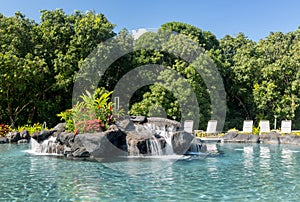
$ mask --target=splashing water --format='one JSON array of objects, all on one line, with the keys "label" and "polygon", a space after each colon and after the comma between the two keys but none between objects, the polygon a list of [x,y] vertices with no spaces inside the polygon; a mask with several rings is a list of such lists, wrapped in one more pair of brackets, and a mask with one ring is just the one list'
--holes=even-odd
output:
[{"label": "splashing water", "polygon": [[49,139],[45,140],[41,143],[38,143],[35,139],[31,138],[30,143],[30,148],[32,148],[28,152],[36,154],[51,155],[58,155],[58,144],[56,142],[56,137],[51,136]]}]

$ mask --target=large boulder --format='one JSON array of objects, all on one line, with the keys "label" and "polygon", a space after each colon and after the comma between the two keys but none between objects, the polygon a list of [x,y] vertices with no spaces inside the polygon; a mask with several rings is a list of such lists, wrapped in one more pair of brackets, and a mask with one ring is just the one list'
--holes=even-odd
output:
[{"label": "large boulder", "polygon": [[292,134],[286,134],[282,136],[280,136],[280,143],[283,144],[291,144],[300,145],[300,136],[299,136]]},{"label": "large boulder", "polygon": [[173,151],[177,154],[181,155],[186,153],[190,147],[193,140],[194,140],[194,136],[191,134],[187,132],[183,131],[179,131],[174,133],[172,139]]},{"label": "large boulder", "polygon": [[130,118],[131,117],[126,117],[128,118],[121,119],[118,121],[117,122],[115,126],[120,130],[125,133],[128,131],[133,131],[135,130],[135,126],[133,122]]},{"label": "large boulder", "polygon": [[[146,154],[150,155],[152,152],[156,152],[155,151],[151,151],[151,148],[149,148],[149,145],[152,143],[149,141],[154,140],[155,136],[154,135],[156,134],[153,134],[148,131],[146,132],[131,131],[127,133],[126,138],[127,146],[127,150],[129,154],[135,154],[133,155],[141,154],[146,155]],[[162,149],[161,145],[160,143],[160,148],[156,148],[158,149]]]},{"label": "large boulder", "polygon": [[[20,132],[20,138],[23,139],[27,140],[28,143],[31,137],[28,131],[26,130],[24,130]],[[24,140],[23,142],[25,142]]]},{"label": "large boulder", "polygon": [[57,137],[57,142],[61,144],[62,145],[66,145],[64,146],[71,147],[73,145],[75,137],[75,134],[73,133],[66,132],[62,132],[58,134]]},{"label": "large boulder", "polygon": [[278,144],[280,143],[280,134],[279,134],[275,132],[271,132],[266,134],[262,134],[258,137],[260,137],[260,143]]},{"label": "large boulder", "polygon": [[66,123],[60,123],[56,125],[53,129],[55,132],[54,131],[53,136],[57,137],[60,133],[61,133],[66,131],[65,127],[66,129]]},{"label": "large boulder", "polygon": [[10,143],[16,143],[20,140],[21,140],[20,132],[11,132],[7,134],[6,137]]},{"label": "large boulder", "polygon": [[223,142],[229,142],[246,143],[259,143],[260,139],[261,138],[257,135],[252,134],[248,134],[238,133],[238,131],[231,131],[227,133],[222,137]]},{"label": "large boulder", "polygon": [[127,155],[126,146],[126,140],[125,138],[126,136],[122,131],[118,130],[109,130],[107,131],[98,133],[84,134],[80,134],[75,136],[74,143],[71,148],[72,154],[72,156],[77,157],[86,157],[91,156],[97,158],[110,157],[123,155]]}]

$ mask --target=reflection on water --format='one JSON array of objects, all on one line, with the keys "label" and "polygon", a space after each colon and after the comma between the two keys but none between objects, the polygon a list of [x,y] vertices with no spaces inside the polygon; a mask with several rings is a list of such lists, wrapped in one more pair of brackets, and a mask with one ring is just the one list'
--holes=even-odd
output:
[{"label": "reflection on water", "polygon": [[107,162],[103,163],[103,165],[113,170],[116,172],[124,173],[128,175],[146,175],[155,173],[160,172],[164,172],[164,170],[168,168],[177,160],[176,158],[172,159],[164,158],[161,159],[157,158],[122,158],[124,159],[119,159],[119,161],[115,161]]},{"label": "reflection on water", "polygon": [[245,168],[250,169],[254,168],[253,167],[253,157],[254,159],[253,152],[253,146],[245,146],[244,149],[244,164]]},{"label": "reflection on water", "polygon": [[271,159],[270,148],[266,146],[260,146],[260,154],[259,152],[260,160],[260,165],[261,171],[266,175],[272,176],[270,175],[272,175],[271,171],[270,162]]},{"label": "reflection on water", "polygon": [[217,146],[223,155],[209,155],[204,158],[190,158],[177,161],[173,159],[155,159],[127,158],[96,162],[69,160],[48,156],[35,156],[24,153],[26,146],[0,146],[1,155],[0,160],[0,201],[105,201],[234,201],[297,201],[300,197],[300,147],[284,145],[234,144],[221,144]]}]

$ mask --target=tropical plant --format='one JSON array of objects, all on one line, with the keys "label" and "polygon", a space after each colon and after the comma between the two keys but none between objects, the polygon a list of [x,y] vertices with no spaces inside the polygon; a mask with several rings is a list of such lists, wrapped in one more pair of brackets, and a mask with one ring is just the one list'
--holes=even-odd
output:
[{"label": "tropical plant", "polygon": [[80,133],[97,132],[106,130],[109,126],[115,122],[115,117],[123,111],[117,111],[113,109],[113,103],[109,101],[111,96],[112,92],[108,92],[102,89],[103,88],[98,88],[93,95],[87,91],[84,95],[80,96],[82,101],[73,106],[74,107],[58,114],[61,119],[66,121],[66,127],[68,131],[73,131],[76,133]]},{"label": "tropical plant", "polygon": [[7,133],[9,133],[11,130],[10,126],[9,126],[5,124],[1,123],[0,126],[0,137],[4,137]]},{"label": "tropical plant", "polygon": [[16,131],[20,132],[26,130],[29,132],[30,136],[31,135],[36,132],[39,132],[43,130],[48,130],[48,128],[47,127],[43,128],[43,125],[40,123],[36,123],[31,125],[29,124],[25,124],[27,125],[20,126],[13,130]]}]

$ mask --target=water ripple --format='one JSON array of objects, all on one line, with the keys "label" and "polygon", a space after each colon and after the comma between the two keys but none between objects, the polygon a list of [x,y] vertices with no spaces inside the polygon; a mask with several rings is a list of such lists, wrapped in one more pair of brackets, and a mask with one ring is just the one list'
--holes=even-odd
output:
[{"label": "water ripple", "polygon": [[[75,161],[49,156],[34,156],[23,153],[27,146],[9,145],[0,145],[1,156],[0,161],[0,201],[124,201],[252,201],[256,200],[265,201],[295,201],[300,198],[300,158],[299,147],[286,145],[230,144],[223,144],[219,147],[224,155],[197,159],[182,160],[163,167],[163,169],[156,169],[163,163],[159,159],[116,161],[107,166],[107,163],[82,161]],[[141,175],[130,175],[132,173],[150,169],[154,171]],[[110,168],[111,164],[127,170],[127,172],[120,172]]]}]

